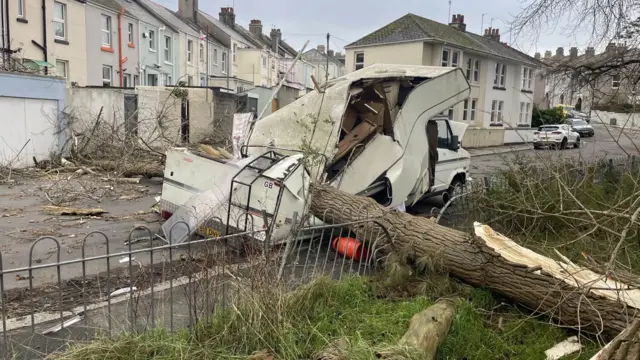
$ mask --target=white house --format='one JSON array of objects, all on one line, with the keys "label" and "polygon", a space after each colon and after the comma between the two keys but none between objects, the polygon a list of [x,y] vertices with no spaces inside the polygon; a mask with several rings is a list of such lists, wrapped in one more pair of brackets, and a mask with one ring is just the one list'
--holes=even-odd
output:
[{"label": "white house", "polygon": [[530,129],[535,93],[545,89],[536,89],[536,80],[537,70],[543,66],[540,61],[501,42],[498,29],[486,29],[483,36],[466,31],[463,15],[455,14],[450,24],[444,24],[413,14],[408,14],[346,46],[345,71],[351,72],[374,63],[409,64],[420,65],[458,67],[464,71],[471,86],[471,95],[469,99],[446,112],[450,119],[470,123],[462,143],[468,147],[495,146],[515,142],[522,142],[531,135],[531,131],[516,131],[512,129]]}]

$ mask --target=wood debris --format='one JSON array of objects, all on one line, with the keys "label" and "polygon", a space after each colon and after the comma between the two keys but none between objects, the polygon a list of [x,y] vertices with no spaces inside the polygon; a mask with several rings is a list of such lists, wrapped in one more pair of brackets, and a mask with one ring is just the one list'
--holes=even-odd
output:
[{"label": "wood debris", "polygon": [[49,215],[64,216],[88,216],[92,215],[95,216],[99,216],[108,212],[100,208],[76,208],[56,206],[42,206],[42,211]]}]

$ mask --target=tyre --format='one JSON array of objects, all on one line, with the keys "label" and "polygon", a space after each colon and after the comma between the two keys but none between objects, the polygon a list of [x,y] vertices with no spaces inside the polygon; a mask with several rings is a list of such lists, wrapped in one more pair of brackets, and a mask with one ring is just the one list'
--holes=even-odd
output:
[{"label": "tyre", "polygon": [[563,138],[562,142],[561,143],[558,148],[560,150],[565,149],[567,148],[567,144],[568,142],[567,138]]},{"label": "tyre", "polygon": [[446,205],[447,202],[453,199],[458,196],[462,195],[464,191],[463,186],[463,182],[458,178],[454,178],[449,186],[445,196],[443,196],[443,205]]},{"label": "tyre", "polygon": [[581,143],[580,145],[581,138],[579,136],[576,140],[576,142],[574,144],[574,148],[580,148]]}]

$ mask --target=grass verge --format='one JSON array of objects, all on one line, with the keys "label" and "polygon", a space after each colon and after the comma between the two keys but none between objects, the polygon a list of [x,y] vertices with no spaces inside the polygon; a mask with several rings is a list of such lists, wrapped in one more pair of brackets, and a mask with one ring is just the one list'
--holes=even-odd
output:
[{"label": "grass verge", "polygon": [[[394,354],[396,359],[422,359],[420,354],[398,347],[397,342],[407,329],[410,318],[433,303],[436,299],[416,293],[420,287],[417,280],[403,285],[407,288],[412,288],[414,293],[408,298],[393,296],[397,291],[366,278],[344,279],[340,282],[321,278],[291,293],[283,292],[277,289],[267,289],[244,296],[245,301],[216,314],[208,321],[192,329],[172,333],[159,329],[139,334],[123,334],[111,339],[101,339],[75,346],[56,358],[67,360],[109,359],[255,359],[315,359],[323,352],[334,355],[323,359],[375,359],[378,353]],[[528,318],[516,308],[494,298],[489,292],[456,284],[457,311],[452,329],[446,341],[440,348],[438,359],[543,359],[545,350],[572,335],[559,328],[539,320]],[[585,350],[573,359],[587,359],[596,352],[598,345],[585,339]]]}]

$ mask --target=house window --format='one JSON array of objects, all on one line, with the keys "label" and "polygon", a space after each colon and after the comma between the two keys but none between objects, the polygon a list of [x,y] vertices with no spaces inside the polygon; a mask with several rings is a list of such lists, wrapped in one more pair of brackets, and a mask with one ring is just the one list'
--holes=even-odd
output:
[{"label": "house window", "polygon": [[168,74],[163,74],[163,85],[169,85],[169,78]]},{"label": "house window", "polygon": [[504,105],[504,101],[493,100],[492,102],[491,115],[491,123],[501,123],[502,121],[502,114]]},{"label": "house window", "polygon": [[56,1],[54,4],[54,34],[56,39],[62,39],[62,40],[66,39],[66,4],[61,3]]},{"label": "house window", "polygon": [[112,40],[111,37],[112,36],[111,29],[112,29],[111,24],[111,17],[106,15],[102,15],[102,45],[106,46],[111,47]]},{"label": "house window", "polygon": [[149,30],[148,34],[149,36],[149,49],[152,51],[156,51],[155,33],[153,30]]},{"label": "house window", "polygon": [[364,53],[362,52],[358,52],[360,53],[355,53],[355,70],[359,70],[363,68],[364,66]]},{"label": "house window", "polygon": [[214,65],[217,65],[218,63],[218,51],[217,49],[213,49],[213,61]]},{"label": "house window", "polygon": [[[621,79],[620,75],[617,74],[612,76],[612,86],[611,84],[612,89],[618,89],[620,86]],[[560,102],[564,103],[563,101]]]},{"label": "house window", "polygon": [[138,75],[134,75],[133,78],[133,83],[134,87],[137,86],[139,86],[139,77]]},{"label": "house window", "polygon": [[189,86],[193,86],[193,76],[189,75],[187,78],[188,82],[187,80],[187,85]]},{"label": "house window", "polygon": [[532,79],[533,75],[533,69],[527,67],[523,67],[522,84],[522,89],[527,90],[531,90]]},{"label": "house window", "polygon": [[227,61],[226,56],[227,58],[227,54],[228,53],[224,52],[222,54],[222,73],[225,73],[225,75],[227,71],[227,67],[226,65]]},{"label": "house window", "polygon": [[124,74],[123,79],[123,87],[127,88],[132,87],[131,78],[131,74]]},{"label": "house window", "polygon": [[134,44],[134,27],[132,23],[129,23],[128,26],[128,43],[130,44]]},{"label": "house window", "polygon": [[165,85],[171,85],[173,84],[172,77],[173,76],[169,75],[167,77],[167,81]]},{"label": "house window", "polygon": [[102,70],[102,72],[103,86],[107,87],[111,86],[112,80],[112,68],[111,66],[103,65]]},{"label": "house window", "polygon": [[187,62],[190,63],[192,62],[192,58],[193,42],[192,40],[188,40],[187,45]]},{"label": "house window", "polygon": [[454,108],[452,107],[446,110],[441,113],[442,116],[446,116],[449,120],[453,120],[454,112]]},{"label": "house window", "polygon": [[468,81],[472,83],[477,84],[479,81],[479,77],[480,61],[476,59],[469,58],[467,61],[467,65],[466,76]]},{"label": "house window", "polygon": [[506,64],[496,63],[495,73],[494,84],[495,87],[499,87],[504,88],[506,83],[506,74],[507,68]]},{"label": "house window", "polygon": [[24,4],[24,0],[18,0],[18,17],[23,18],[25,17],[25,11]]},{"label": "house window", "polygon": [[164,59],[164,61],[168,63],[171,63],[171,37],[165,35]]},{"label": "house window", "polygon": [[461,56],[461,52],[456,50],[453,50],[449,48],[443,48],[441,66],[446,67],[458,67],[459,65],[460,60]]},{"label": "house window", "polygon": [[520,105],[520,111],[519,124],[530,124],[530,122],[532,117],[531,110],[532,104],[527,102],[521,102]]},{"label": "house window", "polygon": [[201,72],[200,77],[200,86],[206,86],[206,74],[202,74]]},{"label": "house window", "polygon": [[200,61],[204,61],[204,44],[201,42],[200,41],[199,48],[199,53]]},{"label": "house window", "polygon": [[475,116],[477,103],[477,99],[473,99],[469,98],[464,101],[463,118],[463,120],[468,120],[475,121]]},{"label": "house window", "polygon": [[147,86],[157,86],[158,84],[158,75],[156,74],[148,74],[147,77]]},{"label": "house window", "polygon": [[266,68],[267,64],[267,60],[266,56],[263,55],[262,58],[262,66]]},{"label": "house window", "polygon": [[55,66],[57,75],[66,79],[68,79],[68,62],[63,60],[56,60],[56,64]]},{"label": "house window", "polygon": [[233,62],[235,65],[236,61],[237,46],[238,45],[234,43],[233,45],[233,49],[232,49],[233,51],[232,56]]}]

